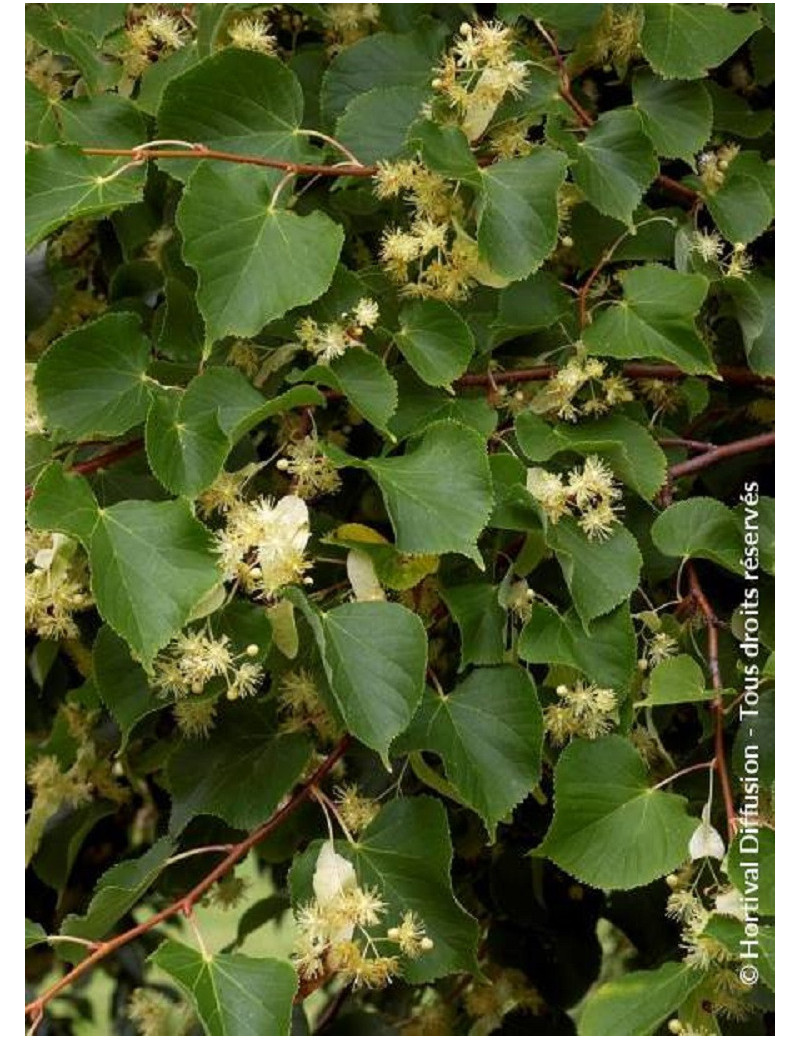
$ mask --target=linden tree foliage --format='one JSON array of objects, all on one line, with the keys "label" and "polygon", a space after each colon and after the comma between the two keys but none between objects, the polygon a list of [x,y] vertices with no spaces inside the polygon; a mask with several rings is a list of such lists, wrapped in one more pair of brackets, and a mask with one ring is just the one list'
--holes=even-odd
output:
[{"label": "linden tree foliage", "polygon": [[706,1035],[771,1033],[774,983],[774,505],[771,466],[774,371],[774,4],[37,4],[26,5],[26,962],[28,1032],[32,1035]]}]

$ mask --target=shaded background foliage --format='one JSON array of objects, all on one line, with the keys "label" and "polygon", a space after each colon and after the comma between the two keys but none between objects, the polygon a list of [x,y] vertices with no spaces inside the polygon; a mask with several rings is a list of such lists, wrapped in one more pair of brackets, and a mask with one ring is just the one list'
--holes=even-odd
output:
[{"label": "shaded background foliage", "polygon": [[[774,4],[224,5],[27,4],[26,495],[27,499],[28,1015],[37,1035],[526,1034],[538,1035],[769,1034],[774,984],[773,784],[773,157]],[[316,975],[290,966],[295,910],[314,895],[313,878],[334,796],[359,839],[351,844],[334,819],[338,850],[388,905],[386,927],[413,909],[433,947],[399,959],[391,987],[364,988],[328,960]],[[747,659],[741,656],[745,487],[758,483],[759,701],[760,983],[739,984],[737,892],[745,887],[731,820],[741,801],[746,737],[736,724]],[[228,666],[184,685],[165,679],[194,631],[227,648]],[[282,526],[265,505],[260,516],[280,552],[233,526],[263,496],[286,503]],[[224,585],[215,548],[238,550]],[[285,555],[290,535],[305,559]],[[356,801],[334,791],[357,784]]]}]

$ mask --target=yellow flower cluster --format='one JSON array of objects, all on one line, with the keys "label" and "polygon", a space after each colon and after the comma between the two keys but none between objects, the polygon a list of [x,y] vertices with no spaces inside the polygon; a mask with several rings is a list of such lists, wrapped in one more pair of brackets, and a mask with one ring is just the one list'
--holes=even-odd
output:
[{"label": "yellow flower cluster", "polygon": [[537,467],[527,470],[527,489],[542,506],[550,522],[556,524],[563,516],[572,515],[590,540],[603,540],[609,536],[619,518],[621,490],[608,466],[598,456],[592,455],[587,457],[582,468],[576,468],[571,471],[565,481],[562,476]]},{"label": "yellow flower cluster", "polygon": [[360,794],[356,784],[338,786],[335,790],[337,810],[341,819],[352,834],[357,834],[366,828],[378,814],[380,807],[376,801]]},{"label": "yellow flower cluster", "polygon": [[689,242],[691,251],[696,253],[704,261],[709,262],[718,260],[721,256],[724,249],[724,243],[720,235],[715,231],[707,231],[703,229],[693,231]]},{"label": "yellow flower cluster", "polygon": [[[672,891],[667,901],[665,916],[682,924],[681,945],[685,951],[684,962],[691,967],[706,974],[706,983],[711,1013],[733,1019],[744,1017],[748,1010],[743,998],[747,991],[735,968],[735,955],[719,941],[704,932],[714,915],[742,917],[742,896],[736,889],[729,887],[717,890],[714,900],[715,910],[709,909],[697,892],[693,871],[688,867],[675,874],[670,875],[665,879]],[[701,1035],[691,1031],[687,1024],[674,1019],[675,1025],[670,1024],[670,1031],[677,1035]]]},{"label": "yellow flower cluster", "polygon": [[665,632],[661,631],[645,637],[645,651],[643,659],[648,668],[653,668],[662,661],[677,654],[679,647],[676,639]]},{"label": "yellow flower cluster", "polygon": [[474,1021],[469,1035],[490,1035],[499,1028],[504,1017],[517,1008],[525,1009],[534,1015],[541,1013],[545,1005],[541,995],[528,981],[523,972],[510,968],[497,969],[490,966],[486,973],[493,977],[489,983],[473,982],[466,992],[464,1000],[465,1009]]},{"label": "yellow flower cluster", "polygon": [[726,174],[731,162],[740,151],[739,145],[728,143],[713,151],[705,151],[699,155],[697,165],[700,178],[706,190],[711,193],[715,193],[725,182]]},{"label": "yellow flower cluster", "polygon": [[228,34],[231,46],[240,49],[253,51],[269,55],[275,55],[277,47],[277,41],[275,36],[270,33],[269,27],[264,19],[256,17],[247,17],[238,20],[228,27]]},{"label": "yellow flower cluster", "polygon": [[89,588],[89,578],[85,555],[76,541],[60,533],[26,531],[25,618],[25,628],[46,639],[77,638],[79,631],[73,617],[74,613],[88,608],[93,603]]},{"label": "yellow flower cluster", "polygon": [[202,516],[208,518],[215,512],[226,514],[245,505],[243,497],[245,486],[261,467],[259,463],[251,463],[237,471],[221,471],[214,481],[196,500],[198,509]]},{"label": "yellow flower cluster", "polygon": [[293,478],[292,491],[301,498],[309,500],[317,496],[335,492],[341,487],[341,481],[335,467],[329,458],[320,452],[317,437],[307,436],[300,440],[289,444],[285,450],[285,456],[277,461],[277,468]]},{"label": "yellow flower cluster", "polygon": [[153,5],[146,5],[142,16],[125,30],[126,46],[122,54],[123,67],[128,76],[135,79],[144,72],[152,61],[157,59],[160,55],[176,51],[183,47],[188,41],[188,32],[179,15],[164,11]]},{"label": "yellow flower cluster", "polygon": [[248,659],[258,655],[259,647],[255,644],[249,645],[244,653],[235,653],[227,636],[214,637],[207,631],[190,631],[179,634],[154,661],[154,685],[160,693],[178,698],[202,694],[208,683],[215,679],[223,679],[228,699],[234,700],[254,694],[263,680],[263,671],[259,665]]},{"label": "yellow flower cluster", "polygon": [[276,503],[263,497],[233,505],[226,514],[224,528],[216,533],[215,540],[221,570],[226,581],[236,581],[248,592],[260,593],[264,598],[271,598],[283,587],[301,580],[309,583],[311,579],[302,577],[311,564],[303,555],[310,535],[308,507],[303,499],[295,495],[286,495]]},{"label": "yellow flower cluster", "polygon": [[305,669],[301,668],[296,671],[289,671],[282,676],[278,685],[278,703],[282,719],[281,728],[284,732],[313,731],[322,740],[326,742],[332,741],[338,734],[337,728],[321,698],[314,677]]},{"label": "yellow flower cluster", "polygon": [[654,408],[654,417],[659,414],[667,415],[676,412],[680,406],[682,398],[676,383],[656,378],[647,378],[636,381],[636,390],[641,397]]},{"label": "yellow flower cluster", "polygon": [[[432,85],[437,94],[437,100],[444,105],[443,118],[455,117],[469,140],[474,141],[482,136],[506,93],[518,98],[523,94],[527,84],[529,62],[514,59],[514,37],[512,29],[497,22],[480,22],[474,25],[462,23],[458,38],[436,70]],[[429,113],[435,118],[441,113],[435,101]]]},{"label": "yellow flower cluster", "polygon": [[[412,911],[404,913],[398,925],[389,928],[382,936],[366,929],[375,929],[386,915],[387,907],[377,890],[358,885],[353,865],[336,852],[332,840],[322,845],[317,862],[313,882],[315,898],[295,911],[295,920],[298,930],[292,959],[301,978],[311,980],[336,972],[355,988],[382,988],[400,973],[399,953],[414,959],[433,949],[433,942],[427,937],[423,924]],[[394,946],[397,952],[390,954],[381,953],[378,944]]]},{"label": "yellow flower cluster", "polygon": [[37,394],[34,380],[36,364],[26,364],[25,369],[25,434],[42,434],[45,430],[44,422],[39,412]]},{"label": "yellow flower cluster", "polygon": [[387,273],[402,289],[402,295],[456,301],[466,297],[481,271],[477,245],[459,224],[464,211],[457,185],[449,182],[417,160],[404,160],[393,163],[379,163],[374,183],[375,194],[382,199],[403,195],[412,208],[410,223],[406,228],[390,227],[384,231],[381,244],[381,259]]},{"label": "yellow flower cluster", "polygon": [[380,316],[378,304],[370,298],[361,298],[352,310],[342,313],[340,321],[320,325],[311,317],[302,318],[295,330],[295,335],[299,344],[315,356],[320,363],[327,364],[341,356],[351,347],[362,347],[363,330],[374,328]]},{"label": "yellow flower cluster", "polygon": [[633,394],[627,381],[621,376],[616,374],[606,375],[606,363],[596,358],[590,357],[585,359],[573,358],[553,375],[533,403],[534,410],[545,414],[553,413],[565,421],[576,422],[581,418],[596,417],[606,413],[615,406],[633,400]]},{"label": "yellow flower cluster", "polygon": [[355,42],[368,34],[372,26],[378,22],[380,15],[380,4],[339,3],[324,4],[324,11],[326,22],[326,34],[331,43],[329,50],[333,53]]},{"label": "yellow flower cluster", "polygon": [[631,5],[606,5],[594,35],[594,47],[593,62],[604,67],[611,66],[623,76],[631,59],[637,54],[643,20],[641,11]]},{"label": "yellow flower cluster", "polygon": [[610,732],[617,720],[617,698],[614,691],[578,681],[571,688],[561,684],[556,690],[560,702],[547,706],[544,711],[545,729],[553,744],[559,746],[565,744],[573,737],[582,737],[593,740]]},{"label": "yellow flower cluster", "polygon": [[133,990],[127,1005],[126,1013],[136,1028],[137,1034],[143,1036],[168,1036],[185,1035],[191,1025],[193,1016],[187,1005],[180,1001],[175,1002],[156,990],[140,987]]}]

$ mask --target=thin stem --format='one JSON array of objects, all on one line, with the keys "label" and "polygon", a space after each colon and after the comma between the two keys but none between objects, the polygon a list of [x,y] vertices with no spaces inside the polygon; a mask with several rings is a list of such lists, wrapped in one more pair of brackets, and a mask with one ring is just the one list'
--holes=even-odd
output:
[{"label": "thin stem", "polygon": [[167,859],[164,865],[165,867],[194,856],[211,852],[230,852],[234,847],[231,843],[227,844],[210,845],[188,850],[177,854]]},{"label": "thin stem", "polygon": [[68,935],[47,935],[42,941],[52,944],[64,942],[75,943],[83,946],[88,949],[93,950],[97,948],[99,944],[95,941],[90,940],[80,937]]},{"label": "thin stem", "polygon": [[281,178],[272,194],[269,209],[274,210],[281,192],[285,186],[293,180],[297,176],[293,171],[289,171]]},{"label": "thin stem", "polygon": [[268,820],[239,843],[233,845],[227,856],[187,893],[171,904],[131,929],[99,944],[96,950],[26,1006],[25,1013],[36,1023],[40,1022],[46,1005],[57,995],[93,969],[97,964],[116,951],[163,922],[179,915],[188,915],[201,897],[251,850],[273,832],[311,796],[312,789],[319,785],[345,753],[351,740],[346,735],[313,774]]},{"label": "thin stem", "polygon": [[[139,452],[143,446],[143,440],[137,439],[125,444],[112,448],[89,459],[69,466],[69,472],[81,474],[88,474],[93,473]],[[34,489],[31,484],[25,487],[25,500],[27,501],[31,498]]]},{"label": "thin stem", "polygon": [[770,447],[775,446],[775,433],[771,432],[736,441],[708,450],[697,457],[674,465],[669,469],[670,476],[673,480],[702,470],[722,460]]},{"label": "thin stem", "polygon": [[338,165],[302,163],[273,158],[240,154],[214,149],[210,149],[196,143],[193,147],[183,150],[176,148],[144,148],[130,149],[90,147],[81,150],[87,155],[115,156],[143,160],[156,160],[171,159],[194,160],[199,159],[212,160],[277,169],[304,175],[370,177],[374,176],[378,168],[357,163]]},{"label": "thin stem", "polygon": [[652,787],[651,790],[657,790],[669,784],[683,776],[704,769],[712,770],[715,765],[715,759],[709,760],[711,761],[691,765],[672,774]]},{"label": "thin stem", "polygon": [[714,766],[720,781],[726,814],[728,838],[732,839],[736,833],[738,820],[733,798],[732,788],[726,760],[724,727],[725,723],[725,714],[722,691],[723,687],[719,663],[718,619],[701,586],[693,561],[689,560],[686,565],[691,594],[697,606],[703,614],[707,633],[707,657],[715,696],[710,707],[714,717]]},{"label": "thin stem", "polygon": [[[547,43],[557,63],[559,75],[559,93],[575,114],[581,127],[589,129],[594,125],[595,120],[579,103],[572,93],[571,79],[556,41],[538,19],[534,24]],[[701,203],[702,199],[698,192],[663,174],[659,174],[655,182],[665,191],[673,195],[683,203],[695,208]]]},{"label": "thin stem", "polygon": [[658,442],[661,446],[668,447],[683,447],[687,449],[702,452],[706,452],[716,450],[717,446],[713,443],[689,439],[681,437],[664,437],[658,438]]},{"label": "thin stem", "polygon": [[329,135],[320,131],[309,129],[296,129],[294,134],[319,138],[338,150],[353,164],[357,166],[364,166],[349,149],[336,139]]}]

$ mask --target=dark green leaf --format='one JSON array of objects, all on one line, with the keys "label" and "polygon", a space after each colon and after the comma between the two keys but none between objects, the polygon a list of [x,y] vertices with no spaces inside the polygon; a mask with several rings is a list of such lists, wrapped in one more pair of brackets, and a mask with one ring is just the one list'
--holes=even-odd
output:
[{"label": "dark green leaf", "polygon": [[244,165],[222,170],[210,164],[200,167],[192,176],[178,208],[177,223],[184,237],[184,258],[198,272],[198,302],[211,342],[228,335],[253,336],[267,324],[291,309],[309,303],[321,296],[331,282],[343,241],[342,229],[319,210],[305,216],[272,205],[270,182],[258,171]]},{"label": "dark green leaf", "polygon": [[469,327],[460,315],[447,304],[437,300],[420,300],[406,305],[399,314],[400,328],[395,337],[396,343],[410,365],[425,382],[433,386],[447,386],[466,370],[474,349],[474,340]]},{"label": "dark green leaf", "polygon": [[608,890],[636,888],[667,874],[688,858],[688,842],[699,822],[686,814],[686,799],[648,786],[646,768],[639,754],[624,738],[614,735],[592,741],[574,740],[561,755],[555,771],[555,816],[543,843],[536,850],[536,855],[548,857],[563,869],[585,883]]},{"label": "dark green leaf", "polygon": [[539,779],[542,738],[542,718],[534,684],[523,669],[509,664],[499,668],[477,668],[447,696],[428,689],[415,720],[393,749],[394,753],[421,750],[434,752],[442,759],[447,777],[463,800],[481,816],[493,841],[497,823],[506,818],[513,808],[529,794]]},{"label": "dark green leaf", "polygon": [[619,358],[657,358],[676,364],[690,374],[715,373],[715,367],[708,347],[701,339],[695,326],[695,319],[706,296],[708,284],[705,278],[696,274],[682,274],[653,263],[624,272],[620,276],[625,298],[602,309],[583,335],[583,340],[593,354]]},{"label": "dark green leaf", "polygon": [[509,281],[524,278],[537,270],[556,245],[558,221],[556,199],[566,171],[566,158],[560,153],[543,146],[527,157],[498,161],[482,171],[483,189],[478,220],[478,242],[481,258],[495,274]]},{"label": "dark green leaf", "polygon": [[43,355],[36,368],[35,380],[38,402],[48,428],[62,439],[78,440],[91,437],[121,435],[145,419],[150,399],[150,391],[146,371],[150,358],[149,342],[141,332],[139,319],[130,313],[110,313],[60,338]]},{"label": "dark green leaf", "polygon": [[297,975],[287,962],[269,958],[256,959],[239,954],[206,954],[173,940],[166,940],[150,958],[155,965],[175,980],[191,1001],[208,1036],[289,1036],[293,1000],[297,990]]}]

